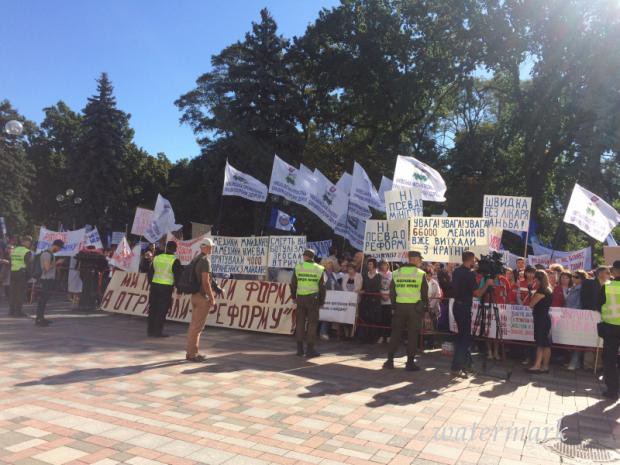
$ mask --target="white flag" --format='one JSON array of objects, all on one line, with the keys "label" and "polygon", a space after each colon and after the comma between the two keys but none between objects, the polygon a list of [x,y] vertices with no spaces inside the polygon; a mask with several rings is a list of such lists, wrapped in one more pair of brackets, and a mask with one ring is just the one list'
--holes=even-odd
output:
[{"label": "white flag", "polygon": [[169,201],[159,194],[158,195],[151,223],[144,232],[144,237],[151,242],[155,242],[161,238],[165,234],[172,231],[176,231],[180,229],[182,225],[175,224],[175,216],[171,205]]},{"label": "white flag", "polygon": [[382,178],[380,185],[378,194],[381,200],[381,201],[385,203],[385,193],[388,191],[392,190],[392,187],[393,183],[391,179],[387,178],[383,175]]},{"label": "white flag", "polygon": [[398,155],[393,180],[393,189],[401,189],[414,188],[419,190],[423,200],[442,202],[446,200],[444,196],[447,189],[446,185],[440,174],[434,169],[422,162],[412,157],[407,157]]},{"label": "white flag", "polygon": [[[139,258],[137,261],[138,267],[135,266],[136,262],[135,257],[135,251],[131,249],[125,237],[123,237],[117,247],[115,252],[110,260],[111,265],[124,271],[131,272],[138,272],[139,262]],[[138,250],[138,258],[140,254]]]},{"label": "white flag", "polygon": [[300,172],[304,174],[311,175],[313,174],[313,171],[305,165],[302,163],[300,163]]},{"label": "white flag", "polygon": [[336,184],[336,188],[337,187],[343,191],[344,191],[348,196],[351,190],[352,180],[352,175],[346,172],[344,173],[343,173],[341,177]]},{"label": "white flag", "polygon": [[308,199],[307,208],[318,216],[324,222],[334,230],[339,222],[343,223],[346,219],[349,198],[348,194],[341,190],[319,171],[315,169],[312,179],[313,188],[308,193]]},{"label": "white flag", "polygon": [[587,190],[577,184],[575,184],[563,221],[576,226],[584,232],[600,242],[604,242],[614,228],[620,221],[620,214],[611,206],[599,197]]},{"label": "white flag", "polygon": [[264,202],[267,197],[267,186],[248,174],[241,172],[232,167],[227,160],[226,165],[224,179],[224,183],[222,195],[227,196],[237,196],[251,200],[251,201]]},{"label": "white flag", "polygon": [[370,213],[367,207],[371,207],[381,211],[385,211],[385,205],[381,200],[372,182],[365,171],[362,166],[355,162],[354,166],[351,189],[349,211],[355,216],[362,219],[368,216],[367,213]]},{"label": "white flag", "polygon": [[279,195],[292,202],[306,206],[308,199],[308,192],[314,188],[311,177],[285,162],[275,155],[270,182],[269,193]]}]

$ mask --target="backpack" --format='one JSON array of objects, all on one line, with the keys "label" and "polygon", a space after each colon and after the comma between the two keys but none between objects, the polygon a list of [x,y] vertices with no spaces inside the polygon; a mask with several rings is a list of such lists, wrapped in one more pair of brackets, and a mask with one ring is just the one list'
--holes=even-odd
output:
[{"label": "backpack", "polygon": [[41,262],[41,255],[45,252],[41,252],[41,253],[35,255],[32,261],[28,271],[29,271],[29,277],[33,278],[37,280],[40,279],[43,273]]},{"label": "backpack", "polygon": [[196,266],[198,262],[202,257],[202,255],[197,255],[189,264],[184,267],[178,282],[176,284],[177,291],[183,294],[193,294],[199,292],[201,287],[201,283],[196,275]]}]

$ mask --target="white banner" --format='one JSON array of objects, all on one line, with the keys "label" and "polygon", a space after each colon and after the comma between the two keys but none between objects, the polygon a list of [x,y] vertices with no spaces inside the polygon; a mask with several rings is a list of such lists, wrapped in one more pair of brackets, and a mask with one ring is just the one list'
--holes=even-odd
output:
[{"label": "white banner", "polygon": [[296,264],[303,260],[302,254],[306,247],[306,236],[269,236],[269,244],[268,267],[277,268],[294,268]]},{"label": "white banner", "polygon": [[279,195],[292,202],[306,206],[308,201],[308,192],[313,189],[312,177],[285,162],[275,155],[272,170],[269,189],[269,193]]},{"label": "white banner", "polygon": [[[550,315],[552,323],[551,338],[554,344],[558,344],[583,347],[597,347],[599,340],[597,333],[597,324],[600,320],[600,313],[596,311],[567,308],[550,307]],[[529,341],[534,342],[534,329],[532,309],[526,306],[518,305],[508,305],[500,304],[498,307],[500,320],[503,322],[502,331],[504,340]],[[495,338],[496,334],[496,324],[493,312],[487,312],[485,330],[483,336]],[[452,313],[453,298],[450,302],[449,320],[450,331],[457,332],[457,326]],[[479,306],[479,302],[474,302],[472,309],[472,334],[474,334],[474,325]],[[474,335],[480,335],[480,327]]]},{"label": "white banner", "polygon": [[308,197],[307,208],[321,219],[325,223],[333,229],[336,229],[337,222],[343,222],[346,218],[348,206],[348,195],[332,183],[321,173],[317,169],[311,178],[313,186],[308,193]]},{"label": "white banner", "polygon": [[350,194],[352,183],[352,175],[346,172],[344,173],[343,173],[341,177],[336,184],[336,187],[344,192],[348,195]]},{"label": "white banner", "polygon": [[267,199],[267,186],[255,178],[247,174],[237,170],[233,167],[227,161],[225,169],[224,182],[222,196],[238,196],[252,201],[263,202]]},{"label": "white banner", "polygon": [[182,225],[175,224],[175,216],[171,205],[169,201],[159,194],[158,196],[150,225],[145,230],[143,235],[149,242],[157,242],[161,237],[169,232],[176,231],[180,229]]},{"label": "white banner", "polygon": [[412,157],[407,157],[398,155],[393,180],[393,190],[413,188],[420,192],[422,200],[445,202],[446,185],[440,174],[434,169],[422,162]]},{"label": "white banner", "polygon": [[144,231],[148,228],[152,221],[153,211],[148,209],[137,207],[136,210],[132,227],[131,234],[138,236],[144,236]]},{"label": "white banner", "polygon": [[[355,162],[354,167],[350,195],[350,203],[358,206],[362,209],[366,209],[370,207],[384,212],[385,206],[369,177],[361,165]],[[363,214],[356,216],[363,218]],[[353,210],[355,215],[357,210]]]},{"label": "white banner", "polygon": [[264,275],[267,273],[267,261],[269,241],[269,236],[233,237],[217,236],[213,236],[214,246],[211,257],[212,273],[225,274]]},{"label": "white banner", "polygon": [[577,251],[567,252],[554,251],[552,250],[550,254],[532,255],[528,255],[527,260],[530,265],[534,266],[538,264],[542,264],[547,268],[552,264],[557,263],[572,271],[581,270],[591,270],[591,251],[590,247],[588,247]]},{"label": "white banner", "polygon": [[132,251],[126,238],[123,236],[114,253],[109,264],[124,271],[131,272],[139,272],[139,258],[140,252],[139,245],[137,250],[138,256],[138,261],[135,256],[136,251],[134,247]]},{"label": "white banner", "polygon": [[393,221],[381,220],[367,220],[366,225],[364,239],[364,254],[372,256],[379,260],[383,259],[394,262],[405,262],[408,250],[408,233],[409,227],[407,219],[398,219]]},{"label": "white banner", "polygon": [[423,202],[417,190],[413,189],[405,189],[401,190],[390,190],[385,193],[385,200],[386,216],[388,220],[405,219],[416,216],[423,216]]},{"label": "white banner", "polygon": [[349,242],[352,247],[358,250],[363,250],[364,242],[364,237],[366,225],[367,218],[370,218],[371,214],[368,211],[368,216],[363,219],[357,217],[350,214],[347,219],[345,237]]},{"label": "white banner", "polygon": [[483,217],[491,220],[491,227],[526,232],[529,230],[529,224],[532,200],[531,202],[531,197],[521,197],[497,195],[485,195],[483,202]]},{"label": "white banner", "polygon": [[208,237],[212,237],[206,234],[202,236],[188,240],[180,240],[172,234],[168,232],[166,242],[171,241],[177,243],[177,250],[175,254],[182,265],[188,265],[194,257],[200,253],[200,243]]},{"label": "white banner", "polygon": [[125,233],[121,231],[113,231],[111,235],[110,245],[120,244],[121,241],[124,236],[125,238]]},{"label": "white banner", "polygon": [[348,324],[355,324],[357,308],[358,294],[354,292],[344,291],[339,291],[327,290],[325,303],[320,309],[320,321]]},{"label": "white banner", "polygon": [[503,232],[503,229],[495,227],[489,227],[489,252],[501,252],[501,244]]},{"label": "white banner", "polygon": [[92,246],[99,251],[103,251],[104,249],[100,236],[96,227],[89,231],[85,232],[84,239],[84,243],[82,249],[87,247]]},{"label": "white banner", "polygon": [[382,176],[382,177],[378,193],[380,198],[381,202],[385,203],[385,196],[386,192],[392,190],[392,186],[393,184],[392,180],[384,176]]},{"label": "white banner", "polygon": [[[224,295],[216,299],[215,306],[209,310],[206,326],[222,327],[278,334],[290,334],[294,333],[295,315],[295,306],[292,300],[288,284],[264,281],[223,279],[218,282],[224,291]],[[115,271],[102,299],[101,309],[110,312],[142,316],[147,316],[148,310],[149,284],[146,273],[128,273],[121,271]],[[167,315],[167,320],[189,323],[191,319],[191,296],[174,292],[172,304]]]},{"label": "white banner", "polygon": [[427,262],[460,263],[462,252],[471,251],[478,255],[488,253],[488,230],[489,220],[484,218],[429,217],[414,217],[409,219],[410,227],[410,250],[419,251]]},{"label": "white banner", "polygon": [[55,240],[62,240],[64,243],[64,248],[59,251],[54,255],[58,256],[72,256],[78,253],[82,249],[84,248],[84,241],[86,232],[84,227],[78,230],[58,232],[46,229],[45,227],[41,227],[39,233],[37,245],[35,254],[38,254],[45,250],[49,249]]},{"label": "white banner", "polygon": [[604,242],[613,229],[620,221],[620,215],[614,208],[599,197],[577,184],[575,184],[563,221],[576,226],[584,232],[600,242]]}]

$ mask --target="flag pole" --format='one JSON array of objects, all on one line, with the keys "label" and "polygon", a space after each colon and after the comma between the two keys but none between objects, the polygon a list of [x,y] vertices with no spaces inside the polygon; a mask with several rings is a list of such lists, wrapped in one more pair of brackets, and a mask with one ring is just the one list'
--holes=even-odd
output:
[{"label": "flag pole", "polygon": [[264,207],[263,212],[260,229],[260,233],[261,237],[264,233],[264,230],[268,208],[268,207],[271,203],[271,194],[268,194],[266,201],[264,203]]}]

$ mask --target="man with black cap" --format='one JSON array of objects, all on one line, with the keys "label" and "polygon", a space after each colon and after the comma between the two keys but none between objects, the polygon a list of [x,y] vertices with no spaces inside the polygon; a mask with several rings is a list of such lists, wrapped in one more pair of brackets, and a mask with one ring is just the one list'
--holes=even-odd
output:
[{"label": "man with black cap", "polygon": [[27,277],[28,271],[31,267],[33,253],[31,252],[32,242],[31,236],[24,236],[21,240],[21,245],[14,248],[10,257],[10,298],[9,315],[13,317],[29,317],[22,310],[26,289]]},{"label": "man with black cap", "polygon": [[601,321],[598,327],[599,336],[603,338],[603,369],[604,381],[608,390],[603,392],[603,396],[612,400],[617,400],[619,387],[617,361],[617,356],[620,345],[620,260],[615,260],[611,269],[612,280],[602,287],[600,297],[602,304],[600,308],[601,312]]},{"label": "man with black cap", "polygon": [[307,248],[303,253],[304,261],[296,265],[291,284],[291,292],[296,304],[296,328],[297,356],[304,356],[304,339],[307,343],[306,358],[319,356],[314,347],[319,319],[319,308],[324,304],[326,293],[324,278],[324,268],[314,262],[315,251]]},{"label": "man with black cap", "polygon": [[420,370],[414,359],[418,342],[418,336],[422,327],[424,314],[428,309],[428,287],[425,277],[425,272],[421,269],[422,261],[422,254],[416,250],[408,253],[409,262],[393,272],[390,290],[391,299],[395,304],[395,311],[392,320],[392,325],[390,341],[388,347],[388,357],[382,368],[389,369],[394,369],[394,356],[400,345],[403,330],[407,328],[407,360],[405,368],[408,372]]},{"label": "man with black cap", "polygon": [[147,327],[147,333],[148,337],[168,337],[163,331],[166,315],[172,303],[172,294],[175,283],[178,281],[182,269],[180,261],[175,256],[177,245],[175,241],[168,241],[166,244],[165,252],[154,257],[153,261],[148,273],[150,283],[149,304]]}]

